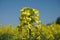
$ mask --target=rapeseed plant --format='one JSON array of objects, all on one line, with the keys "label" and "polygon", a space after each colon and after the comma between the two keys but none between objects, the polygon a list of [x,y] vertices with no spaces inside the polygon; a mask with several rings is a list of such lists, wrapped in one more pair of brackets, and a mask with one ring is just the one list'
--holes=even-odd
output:
[{"label": "rapeseed plant", "polygon": [[25,7],[20,10],[21,14],[19,18],[20,22],[18,26],[14,27],[11,26],[13,25],[4,26],[0,27],[0,40],[60,40],[60,25],[56,24],[57,23],[52,23],[52,24],[47,26],[47,25],[42,24],[39,20],[39,11],[36,9],[28,7]]}]

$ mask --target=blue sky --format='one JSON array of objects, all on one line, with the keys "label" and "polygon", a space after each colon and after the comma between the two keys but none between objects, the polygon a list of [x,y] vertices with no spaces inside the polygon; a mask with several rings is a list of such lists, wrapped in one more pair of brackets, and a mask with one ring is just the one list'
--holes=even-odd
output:
[{"label": "blue sky", "polygon": [[31,7],[39,10],[40,18],[41,21],[46,24],[49,23],[50,23],[56,20],[56,18],[60,16],[60,0],[0,0],[0,24],[9,25],[7,24],[17,25],[19,22],[19,17],[20,13],[19,10],[23,7]]}]

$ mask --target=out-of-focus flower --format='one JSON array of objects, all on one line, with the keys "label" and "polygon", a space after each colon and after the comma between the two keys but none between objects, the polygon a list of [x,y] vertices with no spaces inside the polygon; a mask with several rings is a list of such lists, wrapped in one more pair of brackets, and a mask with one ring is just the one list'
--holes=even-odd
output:
[{"label": "out-of-focus flower", "polygon": [[36,14],[40,13],[39,12],[38,10],[34,9],[33,8],[33,12]]},{"label": "out-of-focus flower", "polygon": [[35,20],[39,20],[39,18],[37,17],[35,17]]},{"label": "out-of-focus flower", "polygon": [[31,21],[31,18],[26,17],[26,21]]},{"label": "out-of-focus flower", "polygon": [[30,14],[28,11],[26,15],[29,16]]},{"label": "out-of-focus flower", "polygon": [[31,33],[34,38],[35,34],[35,33],[33,32]]},{"label": "out-of-focus flower", "polygon": [[22,12],[22,15],[26,15],[27,13],[26,12]]},{"label": "out-of-focus flower", "polygon": [[32,25],[30,24],[28,24],[28,28],[31,29],[32,27]]}]

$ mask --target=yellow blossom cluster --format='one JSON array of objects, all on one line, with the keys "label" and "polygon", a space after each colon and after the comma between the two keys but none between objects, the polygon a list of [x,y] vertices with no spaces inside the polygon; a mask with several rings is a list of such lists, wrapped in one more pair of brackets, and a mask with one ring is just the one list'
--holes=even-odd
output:
[{"label": "yellow blossom cluster", "polygon": [[[19,39],[19,40],[29,40],[30,39],[30,40],[35,40],[36,39],[36,40],[59,40],[60,39],[60,25],[57,25],[57,24],[52,24],[48,26],[47,25],[44,25],[42,24],[42,26],[41,27],[38,25],[33,27],[33,26],[30,25],[29,26],[31,26],[30,28],[26,27],[25,26],[22,28],[22,31],[19,31],[18,26],[15,27],[12,27],[12,26],[7,26],[7,27],[5,26],[0,27],[0,40],[18,40]],[[30,29],[30,30],[29,30]],[[29,32],[30,31],[30,32]]]},{"label": "yellow blossom cluster", "polygon": [[31,8],[27,7],[25,7],[20,10],[21,14],[20,17],[20,21],[23,25],[25,22],[25,24],[29,23],[33,23],[34,21],[38,21],[39,19],[39,11],[36,9]]}]

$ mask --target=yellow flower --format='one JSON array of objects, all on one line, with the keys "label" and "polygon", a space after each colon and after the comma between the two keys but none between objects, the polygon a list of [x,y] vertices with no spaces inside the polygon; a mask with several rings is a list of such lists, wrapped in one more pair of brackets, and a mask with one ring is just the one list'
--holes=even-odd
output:
[{"label": "yellow flower", "polygon": [[25,10],[23,9],[20,10],[21,12]]},{"label": "yellow flower", "polygon": [[36,11],[33,13],[37,14],[40,12]]},{"label": "yellow flower", "polygon": [[34,32],[30,33],[33,35],[31,36],[35,36],[35,33]]},{"label": "yellow flower", "polygon": [[19,28],[15,27],[12,32],[13,32],[14,35],[16,35],[20,32],[18,32],[18,29]]},{"label": "yellow flower", "polygon": [[34,9],[33,8],[33,12],[36,14],[40,13],[39,12],[38,10]]},{"label": "yellow flower", "polygon": [[27,16],[31,15],[29,14],[31,13],[27,12]]},{"label": "yellow flower", "polygon": [[34,11],[37,9],[32,9]]},{"label": "yellow flower", "polygon": [[35,20],[39,20],[39,18],[37,17],[35,17]]},{"label": "yellow flower", "polygon": [[29,23],[28,28],[31,29],[32,27],[31,23],[30,25]]},{"label": "yellow flower", "polygon": [[26,17],[26,19],[27,21],[31,21],[31,18]]},{"label": "yellow flower", "polygon": [[31,26],[28,26],[29,29],[31,29]]},{"label": "yellow flower", "polygon": [[27,13],[26,12],[22,12],[22,15],[26,15]]}]

